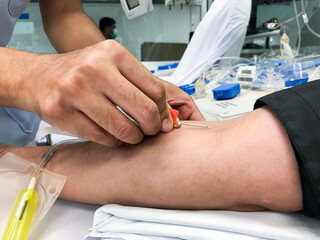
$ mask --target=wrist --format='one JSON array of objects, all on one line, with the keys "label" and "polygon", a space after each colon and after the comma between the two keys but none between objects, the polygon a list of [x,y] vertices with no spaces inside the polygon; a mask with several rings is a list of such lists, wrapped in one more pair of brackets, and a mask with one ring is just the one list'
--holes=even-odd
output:
[{"label": "wrist", "polygon": [[[25,75],[23,72],[19,79],[19,83],[16,89],[15,97],[17,98],[17,107],[23,109],[27,111],[38,113],[40,112],[40,101],[39,96],[44,90],[43,88],[47,73],[50,72],[50,68],[54,65],[53,62],[57,55],[51,55],[47,54],[45,55],[35,54],[30,56],[30,58],[26,62],[30,65],[25,67]],[[29,64],[30,61],[33,64]]]}]

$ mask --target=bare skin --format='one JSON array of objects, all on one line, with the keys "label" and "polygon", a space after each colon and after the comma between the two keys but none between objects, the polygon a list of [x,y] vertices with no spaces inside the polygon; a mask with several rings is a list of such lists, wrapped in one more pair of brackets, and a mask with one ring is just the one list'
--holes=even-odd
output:
[{"label": "bare skin", "polygon": [[[114,41],[108,40],[87,48],[69,53],[57,55],[39,55],[0,47],[0,57],[2,64],[0,70],[0,106],[14,107],[37,113],[46,121],[55,127],[69,132],[86,139],[109,146],[114,146],[124,142],[133,144],[141,141],[145,135],[154,135],[160,131],[167,132],[172,131],[172,122],[166,98],[181,100],[186,99],[186,105],[190,105],[193,109],[185,109],[187,115],[198,115],[194,120],[204,119],[191,98],[176,86],[163,82],[152,74],[123,47]],[[115,107],[119,106],[140,123],[140,129]],[[173,95],[167,94],[167,88]]]},{"label": "bare skin", "polygon": [[105,40],[105,38],[95,24],[85,13],[80,0],[67,0],[69,1],[59,0],[52,1],[50,0],[39,0],[39,3],[44,29],[51,43],[59,53],[64,53],[84,48]]},{"label": "bare skin", "polygon": [[[48,170],[67,176],[68,180],[60,196],[62,198],[80,202],[101,204],[114,203],[129,205],[165,208],[192,209],[225,209],[243,211],[255,211],[268,209],[286,212],[302,210],[302,195],[297,163],[287,135],[281,124],[269,109],[264,107],[239,118],[223,122],[205,122],[213,128],[209,129],[200,129],[184,126],[169,133],[147,138],[138,145],[126,145],[116,148],[110,148],[88,142],[64,146],[47,166]],[[47,148],[22,148],[10,147],[2,150],[12,152],[31,161],[37,161]]]},{"label": "bare skin", "polygon": [[[166,99],[173,99],[179,102],[184,102],[181,106],[181,116],[189,115],[191,120],[204,120],[192,99],[176,86],[167,83],[156,77],[137,60],[131,53],[118,43],[112,40],[104,41],[104,37],[98,28],[84,12],[80,0],[39,0],[44,27],[51,42],[58,52],[63,54],[41,55],[0,47],[0,106],[18,108],[37,113],[47,122],[55,127],[69,132],[82,138],[108,146],[115,146],[124,143],[136,144],[140,142],[145,135],[156,135],[159,131],[168,132],[172,131],[172,121]],[[115,107],[119,106],[140,124],[140,129]]]}]

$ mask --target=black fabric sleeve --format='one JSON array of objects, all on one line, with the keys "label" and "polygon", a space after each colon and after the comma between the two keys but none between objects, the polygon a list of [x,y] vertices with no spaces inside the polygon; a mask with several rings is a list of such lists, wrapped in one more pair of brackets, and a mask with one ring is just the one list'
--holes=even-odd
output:
[{"label": "black fabric sleeve", "polygon": [[303,213],[308,216],[320,216],[320,80],[316,80],[299,86],[283,90],[263,97],[257,100],[255,104],[255,109],[265,105],[269,106],[281,122],[286,130],[292,144],[298,165],[302,188],[303,198]]}]

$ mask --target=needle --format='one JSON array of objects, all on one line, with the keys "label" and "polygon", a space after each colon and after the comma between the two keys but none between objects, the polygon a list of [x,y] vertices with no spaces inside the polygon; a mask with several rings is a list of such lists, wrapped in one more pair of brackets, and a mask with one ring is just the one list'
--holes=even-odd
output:
[{"label": "needle", "polygon": [[173,121],[174,127],[180,127],[182,125],[192,126],[194,127],[211,128],[211,127],[207,125],[203,125],[190,123],[183,122],[181,123],[178,119],[178,117],[179,111],[174,109],[170,109],[170,111]]},{"label": "needle", "polygon": [[179,125],[184,125],[197,127],[208,128],[212,128],[210,126],[206,125],[195,124],[182,122],[183,123],[179,122],[181,124]]}]

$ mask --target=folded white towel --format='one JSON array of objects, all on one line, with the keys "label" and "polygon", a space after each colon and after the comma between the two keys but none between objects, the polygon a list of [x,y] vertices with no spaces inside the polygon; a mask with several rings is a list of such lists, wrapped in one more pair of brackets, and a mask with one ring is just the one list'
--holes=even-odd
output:
[{"label": "folded white towel", "polygon": [[298,240],[305,239],[311,240],[316,239],[320,239],[320,218],[314,219],[306,217],[299,213],[292,213],[288,214],[272,212],[250,212],[216,211],[218,210],[206,211],[171,210],[131,207],[116,205],[105,205],[97,210],[95,214],[93,227],[89,230],[85,240],[125,239],[130,240],[140,240],[153,239],[157,240],[168,239],[195,239],[199,240],[204,239],[241,240],[264,239]]}]

